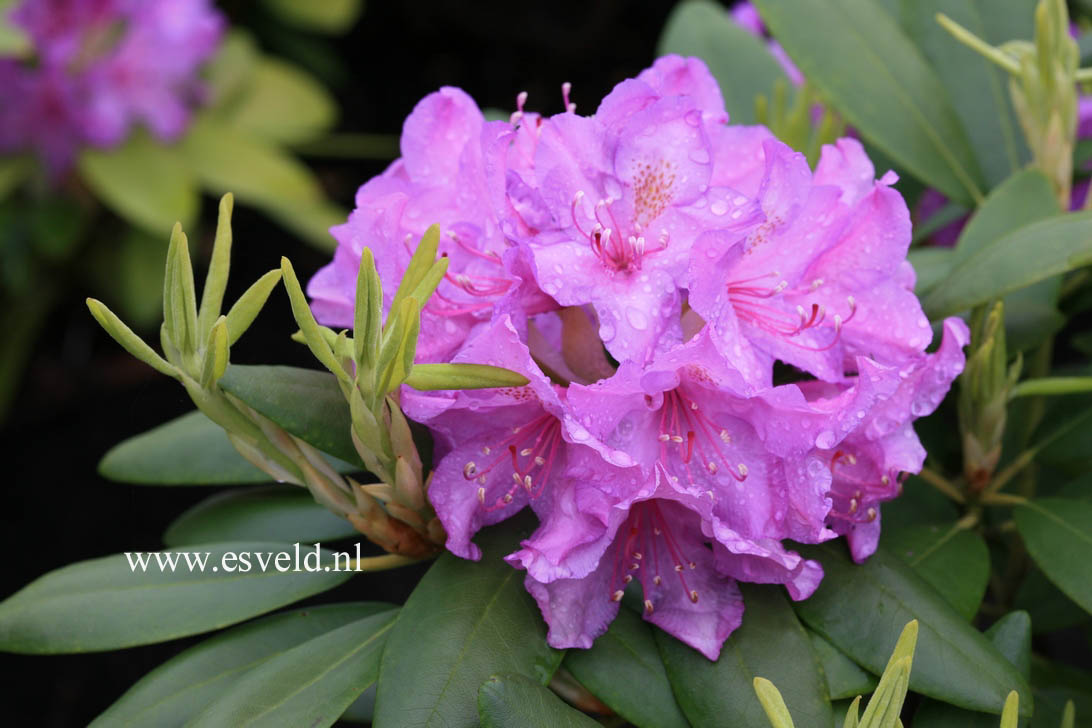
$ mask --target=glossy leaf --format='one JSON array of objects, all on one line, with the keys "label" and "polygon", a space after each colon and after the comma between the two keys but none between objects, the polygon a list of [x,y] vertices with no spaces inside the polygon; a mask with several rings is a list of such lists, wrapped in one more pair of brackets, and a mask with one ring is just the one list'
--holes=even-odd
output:
[{"label": "glossy leaf", "polygon": [[549,648],[545,643],[546,628],[536,604],[523,587],[524,574],[503,562],[502,557],[514,550],[520,538],[530,534],[509,521],[476,538],[484,554],[477,564],[446,553],[436,561],[409,597],[391,634],[381,667],[374,724],[376,728],[477,727],[477,692],[483,682],[497,673],[518,673],[546,684],[560,663],[563,653]]},{"label": "glossy leaf", "polygon": [[478,693],[478,708],[481,719],[481,728],[595,728],[601,724],[586,715],[572,708],[554,693],[537,681],[520,674],[503,674],[491,677],[483,683]]},{"label": "glossy leaf", "polygon": [[92,728],[115,726],[170,728],[184,725],[188,720],[220,696],[234,689],[240,677],[297,645],[368,616],[393,610],[393,605],[375,602],[363,602],[320,606],[272,615],[228,630],[180,653],[144,676],[91,724]]},{"label": "glossy leaf", "polygon": [[965,2],[951,2],[947,0],[899,0],[899,19],[910,37],[926,57],[943,85],[964,128],[970,131],[969,141],[989,186],[996,185],[1022,166],[1030,156],[1010,101],[1008,74],[952,37],[936,20],[936,13],[942,12],[990,43],[1002,43],[1018,38],[1030,39],[1034,29],[1033,20],[1035,0],[969,0]]},{"label": "glossy leaf", "polygon": [[1027,169],[1013,175],[992,191],[975,213],[971,216],[961,233],[953,252],[953,264],[960,264],[998,239],[1023,226],[1058,215],[1061,211],[1048,179],[1038,169]]},{"label": "glossy leaf", "polygon": [[[124,553],[72,564],[42,576],[0,604],[0,649],[23,653],[46,654],[108,650],[163,641],[217,629],[272,610],[311,595],[326,591],[348,579],[349,572],[280,572],[275,566],[276,556],[284,554],[281,563],[292,569],[293,552],[280,544],[253,542],[235,542],[209,545],[202,551],[175,554],[176,566],[159,569],[154,553],[142,570],[133,553],[135,570]],[[204,572],[195,565],[202,555],[208,555]],[[260,568],[259,552],[267,570]],[[162,558],[170,558],[171,552],[161,552]]]},{"label": "glossy leaf", "polygon": [[152,485],[200,485],[260,483],[269,482],[270,477],[244,459],[230,443],[224,431],[199,411],[194,411],[122,442],[106,453],[99,465],[100,474],[112,480],[129,483]]},{"label": "glossy leaf", "polygon": [[1032,558],[1047,577],[1071,599],[1087,611],[1092,613],[1092,502],[1085,500],[1054,498],[1040,498],[1020,506],[1013,512],[1017,527]]},{"label": "glossy leaf", "polygon": [[329,129],[336,122],[337,106],[328,91],[313,77],[292,65],[270,58],[261,58],[255,66],[243,93],[232,104],[227,115],[228,121],[238,129],[276,143],[289,144],[307,141]]},{"label": "glossy leaf", "polygon": [[292,486],[269,486],[242,490],[233,490],[215,495],[190,508],[170,524],[163,537],[164,543],[170,547],[229,541],[274,541],[284,543],[307,543],[326,542],[359,536],[359,532],[348,522],[317,503],[307,490]]},{"label": "glossy leaf", "polygon": [[1023,579],[1014,599],[1014,608],[1027,611],[1031,615],[1032,629],[1035,634],[1048,633],[1076,626],[1091,619],[1089,614],[1052,584],[1039,568],[1031,568]]},{"label": "glossy leaf", "polygon": [[[967,709],[999,713],[1011,688],[1027,695],[1027,683],[986,638],[966,622],[935,590],[909,567],[882,547],[862,565],[854,565],[840,543],[830,543],[820,546],[800,546],[801,553],[821,561],[825,572],[823,583],[812,597],[794,605],[802,620],[862,666],[877,674],[883,669],[901,626],[916,618],[919,623],[919,635],[910,685],[912,690]],[[1021,704],[1022,715],[1031,714],[1031,700]]]},{"label": "glossy leaf", "polygon": [[322,451],[364,468],[351,439],[351,419],[349,407],[333,375],[322,371],[284,366],[249,366],[231,365],[219,382],[219,386],[292,434]]},{"label": "glossy leaf", "polygon": [[165,236],[176,221],[189,228],[196,216],[200,201],[195,179],[177,148],[159,144],[143,133],[137,133],[121,146],[109,149],[86,148],[79,156],[77,164],[82,179],[113,211],[133,224],[156,236]]},{"label": "glossy leaf", "polygon": [[984,539],[976,532],[960,528],[953,523],[884,529],[882,540],[889,552],[904,560],[960,613],[969,621],[974,617],[983,598],[989,577],[989,553]]},{"label": "glossy leaf", "polygon": [[390,610],[345,625],[295,646],[254,668],[239,679],[233,687],[186,725],[196,728],[263,726],[304,726],[322,728],[334,724],[350,704],[377,679],[382,650],[398,612]]},{"label": "glossy leaf", "polygon": [[589,650],[570,650],[566,655],[564,667],[590,692],[629,722],[641,728],[687,728],[689,724],[677,705],[651,627],[630,609],[621,609],[605,634],[601,635]]},{"label": "glossy leaf", "polygon": [[876,677],[865,671],[818,633],[808,630],[808,634],[814,651],[822,665],[830,696],[832,700],[846,699],[870,693],[875,687],[877,682]]},{"label": "glossy leaf", "polygon": [[705,61],[720,87],[731,122],[739,124],[752,124],[756,123],[755,102],[758,95],[770,96],[776,81],[780,79],[788,82],[786,75],[763,42],[735,23],[720,4],[706,0],[677,4],[667,21],[658,45],[658,55],[673,53],[685,56],[696,56]]},{"label": "glossy leaf", "polygon": [[934,319],[968,310],[977,305],[1092,262],[1092,212],[1080,212],[1049,218],[1019,228],[985,245],[954,268],[950,275],[930,292],[923,301],[925,312]]},{"label": "glossy leaf", "polygon": [[[986,635],[1004,657],[1017,668],[1026,679],[1030,679],[1031,641],[1031,622],[1026,612],[1016,611],[1005,615],[987,630]],[[973,712],[935,701],[925,700],[914,714],[915,721],[934,728],[996,728],[998,721],[997,715]]]},{"label": "glossy leaf", "polygon": [[798,725],[818,728],[834,725],[827,687],[820,665],[806,632],[797,620],[780,586],[741,584],[745,603],[743,623],[725,642],[718,660],[714,662],[660,630],[653,630],[678,704],[693,725],[721,725],[760,726],[766,724],[765,713],[754,691],[752,683],[755,677],[765,677],[777,686]]},{"label": "glossy leaf", "polygon": [[901,167],[954,200],[967,203],[981,197],[984,184],[965,131],[938,76],[896,22],[875,0],[815,0],[805,3],[788,0],[757,0],[754,2],[771,31],[803,73],[860,134],[893,158]]}]

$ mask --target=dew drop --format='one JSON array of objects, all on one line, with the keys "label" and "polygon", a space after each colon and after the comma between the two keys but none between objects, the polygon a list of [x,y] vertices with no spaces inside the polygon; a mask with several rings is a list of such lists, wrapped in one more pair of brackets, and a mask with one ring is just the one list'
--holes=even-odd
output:
[{"label": "dew drop", "polygon": [[835,433],[829,430],[824,430],[817,435],[815,439],[815,446],[821,449],[829,449],[836,443],[836,437]]}]

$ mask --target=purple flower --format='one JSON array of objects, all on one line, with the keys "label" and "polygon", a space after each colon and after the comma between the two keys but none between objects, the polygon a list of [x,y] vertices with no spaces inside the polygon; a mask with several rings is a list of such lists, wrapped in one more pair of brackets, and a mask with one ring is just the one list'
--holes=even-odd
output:
[{"label": "purple flower", "polygon": [[[314,276],[307,287],[317,319],[330,326],[351,326],[357,274],[362,248],[371,247],[385,292],[385,305],[389,305],[420,237],[431,224],[439,223],[443,229],[440,252],[450,260],[447,275],[422,314],[419,361],[442,361],[452,357],[474,329],[489,321],[495,304],[518,285],[519,277],[509,272],[502,259],[509,248],[492,205],[485,171],[487,162],[494,166],[499,163],[485,158],[502,154],[513,133],[510,126],[502,122],[486,123],[474,101],[458,88],[443,88],[422,100],[406,120],[402,137],[403,157],[359,189],[349,221],[330,230],[339,243],[333,261]],[[538,293],[538,301],[520,301],[520,305],[531,310],[557,306]]]},{"label": "purple flower", "polygon": [[[825,146],[814,176],[801,155],[773,140],[761,141],[766,169],[758,193],[765,220],[740,237],[717,231],[703,235],[691,257],[690,305],[710,323],[721,351],[754,387],[768,386],[773,360],[785,361],[828,381],[837,381],[855,366],[855,357],[864,355],[883,363],[907,361],[922,353],[931,340],[929,325],[913,292],[914,272],[905,258],[910,241],[910,217],[901,196],[889,186],[896,180],[892,173],[874,182],[872,166],[857,141],[843,138],[836,146]],[[750,159],[752,151],[740,148],[739,153]]]},{"label": "purple flower", "polygon": [[[534,208],[535,230],[523,240],[529,249],[539,288],[563,306],[591,304],[597,315],[601,340],[616,359],[643,361],[654,353],[682,341],[679,320],[690,246],[703,230],[713,226],[729,229],[745,224],[755,214],[747,199],[730,190],[709,187],[713,156],[705,130],[708,114],[726,116],[714,81],[699,61],[684,61],[683,73],[665,73],[661,63],[643,76],[664,88],[664,92],[640,79],[621,82],[603,102],[592,118],[565,113],[545,120],[540,126],[531,179],[521,175],[509,178],[508,187],[517,189],[522,202]],[[665,95],[680,90],[697,95]],[[704,104],[720,105],[711,111]],[[668,59],[670,65],[683,59]]]},{"label": "purple flower", "polygon": [[12,11],[11,20],[25,30],[33,41],[37,58],[31,66],[12,60],[0,61],[0,73],[6,80],[0,87],[0,151],[37,150],[54,176],[65,171],[82,145],[112,146],[124,140],[136,124],[145,124],[157,138],[167,141],[175,138],[185,130],[191,108],[201,101],[202,89],[197,74],[200,67],[216,50],[223,31],[223,18],[204,0],[27,0]]}]

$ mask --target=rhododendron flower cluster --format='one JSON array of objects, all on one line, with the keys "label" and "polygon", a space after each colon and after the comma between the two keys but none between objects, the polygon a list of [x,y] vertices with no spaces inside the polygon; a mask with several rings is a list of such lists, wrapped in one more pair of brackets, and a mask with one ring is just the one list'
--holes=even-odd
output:
[{"label": "rhododendron flower cluster", "polygon": [[0,59],[0,151],[36,151],[55,174],[66,170],[81,145],[112,146],[124,140],[135,124],[144,124],[161,140],[175,139],[186,127],[192,105],[202,96],[197,71],[218,47],[225,21],[208,0],[25,0],[10,10],[10,21],[27,34],[35,51],[32,59]]},{"label": "rhododendron flower cluster", "polygon": [[713,659],[744,614],[738,581],[784,584],[793,600],[808,598],[822,581],[822,568],[782,545],[785,539],[813,544],[845,535],[856,560],[866,559],[878,545],[881,503],[897,496],[903,474],[919,471],[925,455],[911,422],[935,409],[962,368],[968,328],[958,318],[945,321],[939,349],[927,354],[934,333],[913,293],[914,271],[905,259],[911,235],[909,214],[889,172],[878,179],[860,144],[849,138],[824,148],[816,169],[762,127],[730,126],[718,85],[700,61],[670,55],[614,89],[590,116],[578,115],[564,86],[564,112],[549,117],[525,111],[523,94],[510,121],[488,122],[463,91],[447,87],[421,100],[404,125],[401,159],[361,188],[348,222],[332,230],[339,243],[334,260],[308,286],[316,316],[332,326],[350,326],[361,249],[371,248],[386,291],[393,292],[425,227],[439,221],[449,272],[422,313],[420,360],[485,363],[525,374],[530,384],[519,388],[431,393],[402,392],[405,413],[430,427],[438,444],[429,497],[446,530],[448,549],[464,558],[479,558],[474,532],[531,506],[541,525],[507,560],[521,570],[550,627],[549,642],[556,647],[587,647],[606,629],[629,591],[646,618]]}]

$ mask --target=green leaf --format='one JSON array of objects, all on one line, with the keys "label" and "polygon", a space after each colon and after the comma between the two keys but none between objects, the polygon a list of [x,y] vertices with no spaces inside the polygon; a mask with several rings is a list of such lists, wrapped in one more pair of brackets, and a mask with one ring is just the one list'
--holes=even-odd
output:
[{"label": "green leaf", "polygon": [[[1027,684],[1019,672],[1008,663],[984,636],[975,630],[934,589],[901,560],[881,548],[862,565],[854,565],[840,543],[799,547],[802,554],[821,561],[826,575],[814,596],[794,605],[802,620],[859,664],[877,674],[882,671],[899,628],[913,619],[919,620],[919,639],[909,686],[915,691],[964,708],[1000,714],[1008,690],[1015,689],[1027,695]],[[1031,700],[1020,705],[1024,715],[1031,714]]]},{"label": "green leaf", "polygon": [[[18,187],[29,175],[33,168],[31,157],[21,156],[0,158],[0,201],[2,201]],[[0,35],[3,31],[0,26]]]},{"label": "green leaf", "polygon": [[523,573],[506,564],[501,558],[513,550],[521,537],[529,535],[524,528],[517,532],[510,520],[502,527],[495,527],[477,539],[484,553],[481,562],[470,562],[446,552],[437,560],[411,594],[389,638],[381,668],[374,724],[378,728],[404,728],[441,726],[445,728],[476,727],[479,723],[476,703],[478,687],[493,674],[515,672],[546,684],[559,664],[564,653],[550,649],[545,642],[546,629],[537,606],[523,586]]},{"label": "green leaf", "polygon": [[[1031,641],[1031,621],[1026,612],[1016,611],[1003,616],[985,634],[1004,657],[1017,668],[1026,679],[1030,679]],[[936,701],[924,700],[915,715],[914,719],[931,728],[997,728],[997,716],[993,715],[968,711]]]},{"label": "green leaf", "polygon": [[836,701],[870,693],[875,688],[877,680],[874,676],[865,671],[818,633],[808,630],[808,634],[814,651],[822,665],[831,699]]},{"label": "green leaf", "polygon": [[929,291],[949,274],[954,263],[954,249],[939,247],[918,247],[910,250],[907,256],[915,271],[916,276],[915,293],[920,297]]},{"label": "green leaf", "polygon": [[178,373],[172,365],[164,359],[148,345],[107,307],[96,299],[88,298],[86,303],[92,315],[108,334],[127,351],[135,357],[160,372],[173,378],[177,377]]},{"label": "green leaf", "polygon": [[235,27],[228,32],[212,60],[207,64],[205,72],[209,94],[209,106],[214,108],[229,102],[238,94],[244,91],[260,56],[257,44],[250,34]]},{"label": "green leaf", "polygon": [[[225,114],[225,120],[239,130],[277,144],[290,144],[308,141],[322,134],[335,124],[337,115],[336,103],[327,91],[315,78],[296,67],[278,60],[266,57],[258,60],[245,87],[245,92],[235,98]],[[324,3],[307,3],[306,6],[320,6]]]},{"label": "green leaf", "polygon": [[316,728],[333,725],[348,706],[376,680],[383,647],[398,613],[395,609],[348,624],[296,646],[270,659],[247,673],[228,691],[187,724],[195,728],[229,726],[305,726]]},{"label": "green leaf", "polygon": [[538,682],[521,674],[502,674],[492,676],[483,683],[478,692],[478,709],[481,719],[481,728],[596,728],[601,724],[569,706],[555,694]]},{"label": "green leaf", "polygon": [[865,138],[891,156],[901,167],[954,200],[967,203],[981,198],[984,183],[966,134],[942,84],[921,53],[892,18],[875,0],[815,0],[805,3],[788,0],[755,0],[755,5],[772,32],[802,72]]},{"label": "green leaf", "polygon": [[1048,218],[1017,229],[987,244],[956,266],[948,277],[933,289],[922,302],[926,313],[933,319],[954,314],[1046,279],[1092,263],[1092,212],[1079,212]]},{"label": "green leaf", "polygon": [[77,164],[81,176],[94,193],[115,212],[133,224],[157,236],[165,235],[176,221],[187,227],[191,226],[199,209],[200,199],[193,176],[178,149],[155,142],[146,133],[136,133],[122,146],[106,150],[87,147],[79,156]]},{"label": "green leaf", "polygon": [[199,115],[194,120],[180,147],[187,163],[199,181],[217,195],[232,191],[237,200],[272,210],[282,205],[314,204],[322,199],[320,188],[312,173],[301,163],[272,145],[247,134],[207,115]]},{"label": "green leaf", "polygon": [[801,726],[818,727],[834,725],[828,692],[819,661],[812,649],[807,634],[796,618],[780,586],[741,584],[745,606],[743,622],[723,645],[719,659],[714,662],[660,630],[654,632],[678,704],[693,725],[761,726],[766,723],[765,713],[753,689],[752,681],[756,677],[765,677],[779,687],[793,717]]},{"label": "green leaf", "polygon": [[510,370],[489,365],[458,363],[426,363],[414,365],[405,381],[407,385],[419,390],[473,389],[501,387],[523,387],[529,382],[526,377]]},{"label": "green leaf", "polygon": [[674,53],[684,56],[697,56],[705,61],[720,87],[732,123],[752,124],[756,122],[755,100],[758,95],[771,95],[776,80],[788,80],[782,68],[761,40],[753,36],[734,22],[722,5],[704,0],[678,4],[668,18],[657,48],[658,55]]},{"label": "green leaf", "polygon": [[327,542],[359,536],[359,532],[349,523],[317,503],[307,490],[298,487],[275,485],[242,490],[232,490],[212,496],[189,509],[171,523],[163,537],[164,543],[170,547],[230,541],[274,541],[284,543],[306,543]]},{"label": "green leaf", "polygon": [[629,609],[621,609],[605,633],[596,639],[591,648],[586,650],[570,650],[566,655],[564,667],[590,692],[629,722],[641,728],[687,728],[689,724],[677,705],[650,626]]},{"label": "green leaf", "polygon": [[270,477],[244,459],[229,442],[223,430],[198,411],[194,411],[116,445],[105,455],[99,465],[100,474],[112,480],[129,483],[152,485],[197,485],[263,483],[269,482]]},{"label": "green leaf", "polygon": [[961,614],[969,621],[974,617],[983,598],[989,577],[989,554],[985,541],[978,533],[959,527],[953,523],[887,528],[881,537],[885,547],[908,564]]},{"label": "green leaf", "polygon": [[1038,169],[1028,169],[1014,174],[993,190],[978,209],[970,218],[961,233],[953,252],[953,265],[962,263],[998,239],[1023,226],[1059,215],[1061,211],[1048,179]]},{"label": "green leaf", "polygon": [[393,605],[376,602],[361,602],[319,606],[271,615],[225,631],[182,652],[145,675],[91,724],[93,728],[116,726],[178,728],[217,698],[235,689],[239,678],[297,645],[373,614],[392,611]]},{"label": "green leaf", "polygon": [[1017,507],[1014,512],[1017,528],[1032,558],[1047,577],[1071,599],[1088,612],[1092,612],[1092,501],[1056,498],[1040,498]]},{"label": "green leaf", "polygon": [[299,2],[295,0],[264,0],[264,4],[284,22],[297,26],[301,29],[316,32],[335,34],[347,32],[356,22],[363,10],[365,0],[324,0],[320,2]]},{"label": "green leaf", "polygon": [[965,129],[972,130],[969,141],[989,186],[998,184],[1027,161],[1029,154],[1013,110],[1008,87],[1008,74],[952,37],[936,20],[936,13],[942,12],[989,43],[999,44],[1019,37],[1030,38],[1033,31],[1034,0],[971,0],[967,2],[952,2],[948,0],[900,0],[900,20],[910,37],[924,54],[946,89],[950,100]]},{"label": "green leaf", "polygon": [[34,46],[32,41],[24,29],[17,25],[8,18],[12,2],[0,2],[0,57],[13,58],[25,58],[33,52]]},{"label": "green leaf", "polygon": [[277,268],[269,271],[252,284],[237,300],[229,310],[226,316],[226,323],[229,335],[228,339],[229,345],[234,344],[249,327],[260,312],[272,291],[281,280],[282,273]]},{"label": "green leaf", "polygon": [[[142,571],[136,554],[117,554],[66,566],[42,576],[0,604],[0,649],[21,653],[44,654],[106,650],[165,641],[217,629],[272,610],[311,595],[328,590],[349,578],[351,572],[279,572],[273,560],[283,554],[282,563],[293,569],[293,553],[280,544],[253,542],[232,542],[205,546],[205,551],[176,553],[174,571],[167,564],[172,552],[161,552],[165,570],[161,570],[153,553]],[[203,555],[208,559],[204,572],[197,565]],[[238,554],[236,562],[222,558],[227,554]],[[268,570],[260,569],[259,552]]]},{"label": "green leaf", "polygon": [[1037,567],[1028,571],[1014,598],[1014,608],[1027,611],[1031,616],[1033,632],[1037,634],[1053,632],[1078,625],[1090,619],[1090,615],[1052,584]]},{"label": "green leaf", "polygon": [[1058,728],[1066,702],[1072,700],[1076,707],[1077,726],[1084,728],[1092,727],[1092,672],[1055,662],[1049,662],[1039,657],[1032,657],[1032,682],[1034,689],[1036,704],[1036,711],[1031,724],[1031,728]]},{"label": "green leaf", "polygon": [[322,371],[285,366],[252,366],[230,365],[219,383],[221,388],[239,399],[292,434],[322,451],[364,468],[351,438],[351,420],[349,407],[333,375]]}]

